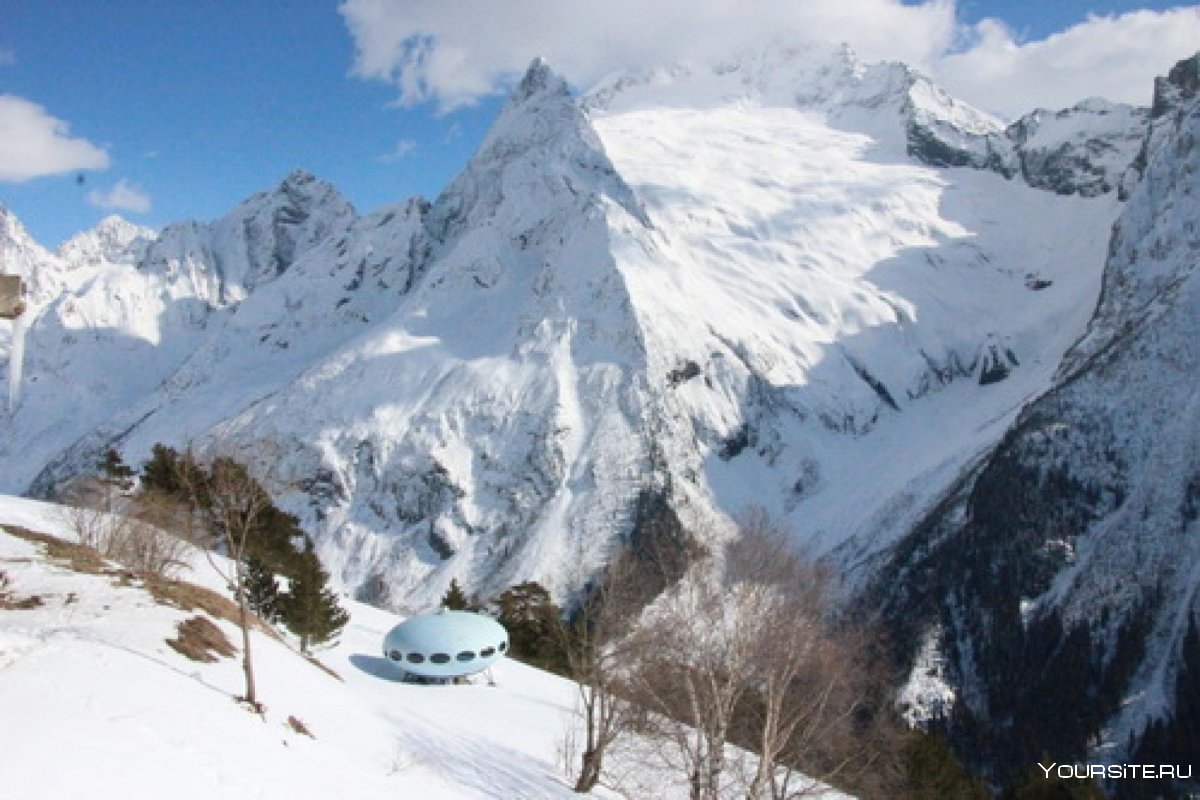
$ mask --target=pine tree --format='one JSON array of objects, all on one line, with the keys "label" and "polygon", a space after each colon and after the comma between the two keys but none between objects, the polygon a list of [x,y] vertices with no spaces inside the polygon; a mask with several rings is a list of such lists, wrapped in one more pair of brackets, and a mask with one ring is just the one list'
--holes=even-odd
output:
[{"label": "pine tree", "polygon": [[330,641],[343,629],[349,618],[348,613],[340,607],[336,594],[328,587],[329,574],[323,569],[314,551],[308,548],[300,557],[299,564],[288,591],[280,599],[283,623],[300,638],[301,652],[308,652],[310,646]]},{"label": "pine tree", "polygon": [[[170,496],[181,497],[193,490],[195,494],[202,494],[204,481],[199,480],[198,467],[185,456],[181,456],[175,449],[157,442],[152,448],[152,457],[143,464],[142,473],[142,484],[144,488],[151,488],[159,490]],[[202,497],[191,498],[187,498],[201,504]]]},{"label": "pine tree", "polygon": [[443,597],[441,603],[443,607],[449,610],[467,610],[471,607],[468,598],[459,585],[456,578],[452,578],[449,588]]},{"label": "pine tree", "polygon": [[88,482],[81,495],[74,499],[82,500],[84,504],[106,512],[111,512],[117,510],[119,498],[128,494],[134,486],[134,471],[122,459],[119,453],[113,448],[108,448],[95,465],[96,473],[93,480]]},{"label": "pine tree", "polygon": [[264,562],[253,556],[245,558],[247,603],[263,620],[274,623],[281,619],[281,596],[276,576]]},{"label": "pine tree", "polygon": [[115,449],[110,447],[106,451],[104,455],[98,464],[102,480],[121,492],[129,491],[134,485],[134,470],[125,463],[120,455]]},{"label": "pine tree", "polygon": [[564,674],[569,671],[562,632],[561,612],[551,599],[549,592],[536,581],[527,581],[509,588],[494,601],[497,620],[508,631],[510,638],[511,654],[537,666]]}]

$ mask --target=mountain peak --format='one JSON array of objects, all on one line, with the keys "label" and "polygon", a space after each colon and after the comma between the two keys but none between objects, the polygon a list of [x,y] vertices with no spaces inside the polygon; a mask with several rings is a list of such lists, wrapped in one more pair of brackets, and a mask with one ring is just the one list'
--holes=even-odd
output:
[{"label": "mountain peak", "polygon": [[247,202],[251,203],[256,199],[268,199],[284,196],[291,204],[306,206],[314,202],[320,205],[330,203],[340,205],[349,203],[333,185],[301,167],[290,171],[275,188],[251,197]]},{"label": "mountain peak", "polygon": [[1200,51],[1194,55],[1175,64],[1166,77],[1158,77],[1155,81],[1152,117],[1157,119],[1196,96],[1200,89]]},{"label": "mountain peak", "polygon": [[296,168],[287,174],[280,184],[280,188],[289,187],[293,187],[297,188],[307,186],[316,183],[323,183],[314,174],[302,168]]},{"label": "mountain peak", "polygon": [[552,69],[548,62],[543,57],[539,56],[533,59],[520,82],[514,90],[511,97],[512,102],[517,103],[523,102],[540,95],[567,97],[570,93],[566,80]]},{"label": "mountain peak", "polygon": [[116,214],[106,217],[90,229],[77,234],[58,246],[56,254],[74,264],[89,262],[115,262],[125,260],[139,253],[139,248],[158,234],[152,229],[134,224]]}]

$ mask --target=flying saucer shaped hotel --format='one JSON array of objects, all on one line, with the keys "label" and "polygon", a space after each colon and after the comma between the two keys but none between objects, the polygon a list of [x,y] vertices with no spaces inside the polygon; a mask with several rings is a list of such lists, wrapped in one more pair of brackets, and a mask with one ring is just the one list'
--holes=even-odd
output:
[{"label": "flying saucer shaped hotel", "polygon": [[424,678],[443,679],[459,678],[485,670],[502,657],[508,650],[509,637],[504,627],[491,618],[477,613],[442,609],[437,612],[415,616],[394,627],[384,638],[383,650],[385,658],[407,673]]}]

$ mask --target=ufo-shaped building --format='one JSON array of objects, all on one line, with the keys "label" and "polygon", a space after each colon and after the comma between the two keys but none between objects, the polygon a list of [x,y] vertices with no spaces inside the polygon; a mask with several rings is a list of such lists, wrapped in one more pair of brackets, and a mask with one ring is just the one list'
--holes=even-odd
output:
[{"label": "ufo-shaped building", "polygon": [[437,612],[415,616],[396,626],[385,635],[383,646],[384,657],[408,674],[429,679],[453,679],[483,671],[505,655],[508,649],[509,637],[504,627],[490,617],[472,612],[441,609]]}]

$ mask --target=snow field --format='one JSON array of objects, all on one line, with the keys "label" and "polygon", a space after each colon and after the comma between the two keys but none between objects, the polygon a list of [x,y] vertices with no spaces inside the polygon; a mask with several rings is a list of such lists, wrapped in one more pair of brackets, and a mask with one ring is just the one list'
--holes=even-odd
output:
[{"label": "snow field", "polygon": [[[86,796],[138,800],[168,796],[191,800],[394,796],[439,800],[546,800],[575,797],[561,767],[568,731],[579,725],[573,711],[577,688],[571,682],[506,659],[493,667],[494,686],[481,676],[468,686],[405,685],[380,652],[384,634],[401,618],[370,606],[344,600],[352,618],[336,646],[317,655],[341,680],[300,658],[287,644],[257,631],[252,635],[255,671],[264,713],[259,717],[234,701],[244,688],[239,654],[210,665],[190,661],[164,644],[179,622],[196,614],[161,605],[136,584],[122,586],[113,576],[82,574],[45,559],[38,545],[3,531],[5,524],[71,538],[58,507],[0,495],[0,568],[9,578],[6,590],[17,598],[40,596],[36,609],[0,611],[0,782],[4,796],[46,800]],[[612,760],[631,797],[668,800],[684,792],[672,776],[641,764],[635,750]],[[198,553],[183,577],[219,591],[223,583]],[[240,633],[233,623],[216,621],[231,642],[240,643]],[[601,786],[589,796],[603,799],[623,796]],[[294,730],[288,717],[301,721],[315,739]]]}]

